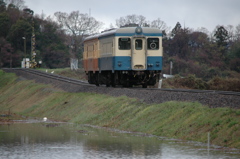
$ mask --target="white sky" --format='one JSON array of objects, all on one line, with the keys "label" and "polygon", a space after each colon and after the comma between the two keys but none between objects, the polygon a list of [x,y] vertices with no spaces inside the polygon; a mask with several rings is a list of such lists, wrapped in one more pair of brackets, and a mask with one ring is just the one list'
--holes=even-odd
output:
[{"label": "white sky", "polygon": [[223,25],[225,26],[230,25],[237,26],[240,22],[240,0],[25,0],[25,5],[34,11],[35,14],[41,14],[42,12],[48,16],[53,14],[58,11],[68,13],[79,10],[81,14],[82,13],[89,13],[91,10],[91,16],[95,18],[95,19],[104,23],[104,27],[108,28],[111,23],[115,26],[116,20],[121,17],[133,14],[145,16],[147,20],[151,21],[159,18],[167,24],[172,30],[178,21],[183,26],[188,27],[193,29],[197,29],[203,27],[207,28],[211,33],[217,25]]}]

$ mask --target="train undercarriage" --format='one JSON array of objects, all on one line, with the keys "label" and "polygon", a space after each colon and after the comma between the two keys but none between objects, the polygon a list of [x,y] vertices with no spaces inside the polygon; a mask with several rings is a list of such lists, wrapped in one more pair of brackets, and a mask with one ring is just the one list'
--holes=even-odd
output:
[{"label": "train undercarriage", "polygon": [[112,71],[101,71],[101,73],[97,71],[95,73],[92,71],[90,71],[87,73],[88,77],[88,81],[90,84],[94,84],[97,86],[101,85],[105,85],[108,87],[112,86],[113,87],[117,86],[115,85],[120,85],[124,87],[131,87],[134,85],[142,85],[143,88],[147,88],[147,86],[151,86],[155,85],[157,81],[159,81],[161,71],[115,71],[113,74]]}]

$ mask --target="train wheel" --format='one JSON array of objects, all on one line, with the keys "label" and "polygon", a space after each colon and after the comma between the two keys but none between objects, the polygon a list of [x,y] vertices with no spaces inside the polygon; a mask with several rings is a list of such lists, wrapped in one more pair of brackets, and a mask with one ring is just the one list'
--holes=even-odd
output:
[{"label": "train wheel", "polygon": [[147,83],[143,83],[145,84],[142,84],[142,88],[147,88]]},{"label": "train wheel", "polygon": [[95,82],[96,86],[99,86],[99,73],[97,71],[95,74]]},{"label": "train wheel", "polygon": [[110,87],[111,81],[111,72],[107,72],[106,77],[107,77],[106,80],[106,87]]},{"label": "train wheel", "polygon": [[117,77],[117,73],[116,72],[112,74],[111,77],[111,83],[112,87],[116,87],[117,80],[116,82]]},{"label": "train wheel", "polygon": [[92,73],[90,72],[88,72],[88,80],[89,84],[93,84],[92,77]]}]

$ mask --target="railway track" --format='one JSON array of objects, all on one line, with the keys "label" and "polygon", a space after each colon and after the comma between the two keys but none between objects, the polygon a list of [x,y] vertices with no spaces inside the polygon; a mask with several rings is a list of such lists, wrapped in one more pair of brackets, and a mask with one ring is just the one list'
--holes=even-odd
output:
[{"label": "railway track", "polygon": [[141,88],[137,87],[129,88],[125,88],[119,87],[115,88],[103,86],[98,87],[94,85],[91,85],[84,81],[61,76],[54,74],[32,69],[4,69],[5,72],[13,72],[21,78],[30,80],[34,80],[39,83],[50,84],[57,88],[61,89],[67,92],[78,92],[91,93],[104,94],[117,97],[121,96],[125,96],[139,100],[140,102],[151,103],[163,103],[169,101],[180,101],[195,102],[199,102],[212,108],[223,107],[228,107],[236,109],[240,109],[240,97],[239,99],[240,92],[221,91],[207,90],[198,90],[176,89],[171,89]]},{"label": "railway track", "polygon": [[[63,76],[58,75],[53,73],[49,73],[38,70],[32,69],[27,69],[16,68],[12,69],[2,69],[5,70],[8,72],[12,72],[21,71],[35,75],[51,79],[54,79],[55,80],[64,82],[78,85],[82,85],[93,86],[87,83],[89,82],[87,82],[82,80],[78,80],[76,79],[70,78]],[[13,70],[15,71],[10,71]]]},{"label": "railway track", "polygon": [[209,90],[204,90],[188,89],[175,89],[164,88],[160,89],[157,89],[163,91],[177,92],[181,92],[196,93],[210,93],[214,94],[227,95],[231,95],[240,96],[240,92],[229,91],[225,91]]},{"label": "railway track", "polygon": [[[12,72],[21,71],[39,76],[59,81],[65,82],[70,84],[87,86],[90,87],[97,87],[94,85],[92,85],[87,82],[88,81],[79,80],[62,76],[56,74],[44,72],[39,70],[31,69],[24,69],[18,68],[14,68],[12,69],[2,69],[5,70],[7,72]],[[186,89],[175,89],[163,88],[159,89],[155,88],[136,88],[132,87],[134,88],[128,88],[131,89],[148,90],[157,91],[161,91],[176,92],[180,92],[197,93],[205,93],[212,94],[229,95],[240,96],[240,92],[228,91],[207,90]]]}]

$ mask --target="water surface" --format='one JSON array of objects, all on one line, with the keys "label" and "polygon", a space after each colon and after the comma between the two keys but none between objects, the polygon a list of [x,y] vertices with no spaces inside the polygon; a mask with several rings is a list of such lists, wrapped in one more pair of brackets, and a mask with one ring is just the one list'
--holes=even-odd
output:
[{"label": "water surface", "polygon": [[189,142],[152,136],[148,136],[140,133],[132,133],[110,129],[101,129],[87,126],[64,123],[49,122],[30,121],[26,122],[22,122],[8,125],[0,125],[0,158],[3,159],[68,159],[95,158],[103,158],[107,159],[112,158],[150,159],[154,158],[167,159],[204,159],[202,158],[211,159],[235,159],[240,158],[240,154],[239,150],[233,149],[225,149],[215,146],[211,146],[209,152],[206,144],[194,142]]}]

